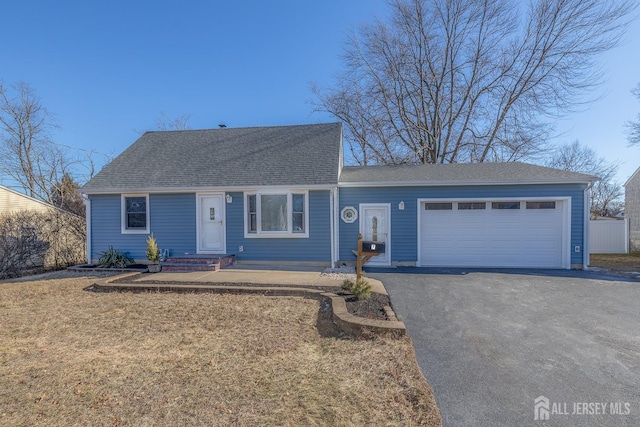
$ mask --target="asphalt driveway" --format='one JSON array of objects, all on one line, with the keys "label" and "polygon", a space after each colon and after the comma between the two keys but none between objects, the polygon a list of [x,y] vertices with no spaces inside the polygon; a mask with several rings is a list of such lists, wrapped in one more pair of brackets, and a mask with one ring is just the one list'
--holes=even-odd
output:
[{"label": "asphalt driveway", "polygon": [[[390,294],[394,310],[406,324],[422,370],[433,389],[446,426],[640,426],[640,282],[589,272],[524,270],[487,271],[416,269],[405,269],[369,270],[368,276],[382,281]],[[538,406],[538,414],[543,417],[547,407],[550,417],[545,421],[534,421],[534,399],[544,396]]]}]

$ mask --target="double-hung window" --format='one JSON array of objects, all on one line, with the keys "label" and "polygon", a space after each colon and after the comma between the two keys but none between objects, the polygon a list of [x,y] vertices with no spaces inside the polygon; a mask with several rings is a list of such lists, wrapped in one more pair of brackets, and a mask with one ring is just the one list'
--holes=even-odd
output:
[{"label": "double-hung window", "polygon": [[272,191],[267,192],[245,193],[245,216],[247,237],[255,236],[274,237],[308,237],[308,193],[291,191]]},{"label": "double-hung window", "polygon": [[140,195],[121,195],[121,230],[123,234],[145,234],[149,233],[149,198],[147,194]]}]

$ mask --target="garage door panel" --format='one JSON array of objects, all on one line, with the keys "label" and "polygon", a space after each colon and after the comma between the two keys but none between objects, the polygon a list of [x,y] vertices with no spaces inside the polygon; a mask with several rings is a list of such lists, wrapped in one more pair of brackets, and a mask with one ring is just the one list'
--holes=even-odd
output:
[{"label": "garage door panel", "polygon": [[561,232],[561,230],[545,230],[541,229],[538,234],[525,236],[527,240],[523,243],[530,244],[533,242],[546,242],[555,241]]},{"label": "garage door panel", "polygon": [[526,203],[520,203],[521,209],[491,209],[491,202],[486,203],[487,209],[458,210],[456,201],[452,201],[452,210],[426,210],[422,203],[420,219],[421,264],[427,266],[511,267],[562,267],[563,201],[556,201],[556,209],[526,209]]}]

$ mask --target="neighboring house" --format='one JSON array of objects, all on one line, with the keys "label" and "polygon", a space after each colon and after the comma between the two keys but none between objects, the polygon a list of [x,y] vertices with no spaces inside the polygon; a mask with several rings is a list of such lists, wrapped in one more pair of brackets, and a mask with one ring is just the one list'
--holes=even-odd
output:
[{"label": "neighboring house", "polygon": [[171,255],[235,253],[238,262],[312,263],[325,265],[354,262],[357,234],[363,233],[364,239],[386,243],[386,253],[371,259],[369,265],[584,268],[588,261],[588,189],[595,177],[521,163],[503,163],[343,167],[342,130],[340,123],[310,125],[178,131],[147,132],[81,188],[88,197],[88,244],[92,259],[109,246],[128,252],[136,259],[144,260],[146,237],[152,232],[162,248],[170,249]]},{"label": "neighboring house", "polygon": [[0,185],[0,214],[14,212],[24,210],[38,210],[40,211],[54,208],[51,205],[28,196],[6,187]]},{"label": "neighboring house", "polygon": [[640,251],[640,168],[638,168],[631,176],[624,185],[625,189],[625,205],[624,216],[628,219],[629,235],[629,250],[632,252],[636,252]]}]

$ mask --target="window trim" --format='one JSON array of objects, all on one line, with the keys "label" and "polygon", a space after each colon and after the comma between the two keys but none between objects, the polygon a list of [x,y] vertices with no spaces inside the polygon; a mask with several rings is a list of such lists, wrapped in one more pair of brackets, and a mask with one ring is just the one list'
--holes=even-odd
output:
[{"label": "window trim", "polygon": [[[149,193],[127,193],[125,194],[121,194],[121,234],[150,234],[150,214]],[[127,229],[126,224],[127,224],[126,217],[126,198],[131,198],[134,197],[145,197],[146,201],[146,229]]]},{"label": "window trim", "polygon": [[[277,190],[273,190],[245,191],[243,195],[244,212],[243,216],[244,228],[244,238],[309,238],[309,190],[293,190],[289,189]],[[261,231],[261,195],[287,195],[287,231]],[[304,226],[304,232],[293,232],[293,194],[300,194],[304,196],[304,208],[303,218]],[[249,196],[256,196],[256,232],[249,231],[249,204],[248,200]]]}]

